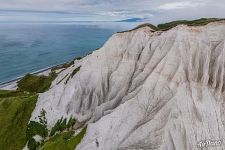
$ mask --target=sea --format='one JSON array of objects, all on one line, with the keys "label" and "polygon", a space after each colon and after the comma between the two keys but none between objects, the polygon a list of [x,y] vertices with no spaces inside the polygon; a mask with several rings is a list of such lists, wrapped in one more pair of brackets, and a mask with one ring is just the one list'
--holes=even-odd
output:
[{"label": "sea", "polygon": [[140,23],[136,22],[135,23],[117,22],[69,22],[65,23],[1,23],[0,26],[0,84],[16,79],[23,76],[28,73],[31,73],[46,69],[47,68],[70,61],[75,58],[84,56],[90,53],[96,49],[102,47],[109,37],[115,33],[121,31],[132,29]]}]

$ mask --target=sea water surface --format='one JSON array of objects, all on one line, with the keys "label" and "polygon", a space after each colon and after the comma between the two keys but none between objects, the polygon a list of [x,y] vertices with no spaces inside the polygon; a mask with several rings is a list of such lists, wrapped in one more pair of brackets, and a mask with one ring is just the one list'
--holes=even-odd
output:
[{"label": "sea water surface", "polygon": [[0,26],[0,83],[2,83],[15,79],[24,75],[28,73],[34,72],[54,65],[64,63],[69,61],[76,57],[83,56],[102,46],[111,35],[119,31],[130,29],[136,26],[139,23],[111,23],[107,22],[95,23],[88,23],[82,23],[18,23],[20,24],[12,23],[11,24],[5,23],[1,23]]}]

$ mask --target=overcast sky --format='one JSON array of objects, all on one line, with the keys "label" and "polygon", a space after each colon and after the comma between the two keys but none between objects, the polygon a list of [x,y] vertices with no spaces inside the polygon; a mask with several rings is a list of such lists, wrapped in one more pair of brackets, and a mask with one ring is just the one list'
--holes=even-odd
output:
[{"label": "overcast sky", "polygon": [[0,0],[0,22],[16,22],[51,21],[58,21],[56,22],[65,21],[111,21],[127,19],[132,18],[146,18],[150,22],[155,24],[179,19],[194,19],[204,17],[216,17],[225,18],[225,0]]}]

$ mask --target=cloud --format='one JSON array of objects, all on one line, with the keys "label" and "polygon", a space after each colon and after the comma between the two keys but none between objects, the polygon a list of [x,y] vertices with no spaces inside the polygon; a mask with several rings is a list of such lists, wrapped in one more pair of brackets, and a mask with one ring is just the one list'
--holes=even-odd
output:
[{"label": "cloud", "polygon": [[175,2],[167,3],[163,4],[156,8],[160,9],[165,10],[180,9],[192,7],[198,7],[202,5],[202,3],[196,2],[186,1],[182,1],[184,2]]},{"label": "cloud", "polygon": [[165,22],[169,20],[184,19],[195,19],[201,17],[219,17],[224,16],[225,12],[225,4],[224,0],[0,0],[0,15],[4,14],[4,18],[0,18],[0,21],[8,20],[12,20],[16,17],[16,20],[25,20],[29,21],[30,18],[37,21],[48,20],[59,20],[68,21],[68,19],[74,21],[103,21],[122,20],[132,18],[146,18],[153,23]]},{"label": "cloud", "polygon": [[115,18],[115,20],[118,20],[118,18],[124,18],[122,19],[133,18],[150,18],[154,16],[155,14],[155,12],[153,11],[148,11],[132,10],[115,10],[111,11],[103,11],[97,12],[94,14],[103,16],[107,17],[107,16]]},{"label": "cloud", "polygon": [[130,14],[130,11],[102,11],[94,13],[98,15],[109,16],[114,17],[123,15],[128,14]]}]

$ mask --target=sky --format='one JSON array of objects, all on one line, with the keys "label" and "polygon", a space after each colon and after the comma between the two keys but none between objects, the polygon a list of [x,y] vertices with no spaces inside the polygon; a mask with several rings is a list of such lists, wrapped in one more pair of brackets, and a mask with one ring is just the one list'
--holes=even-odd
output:
[{"label": "sky", "polygon": [[143,18],[147,21],[155,24],[181,19],[195,19],[205,17],[210,17],[225,18],[225,0],[0,0],[0,22],[59,22],[82,21],[115,21],[133,18]]}]

